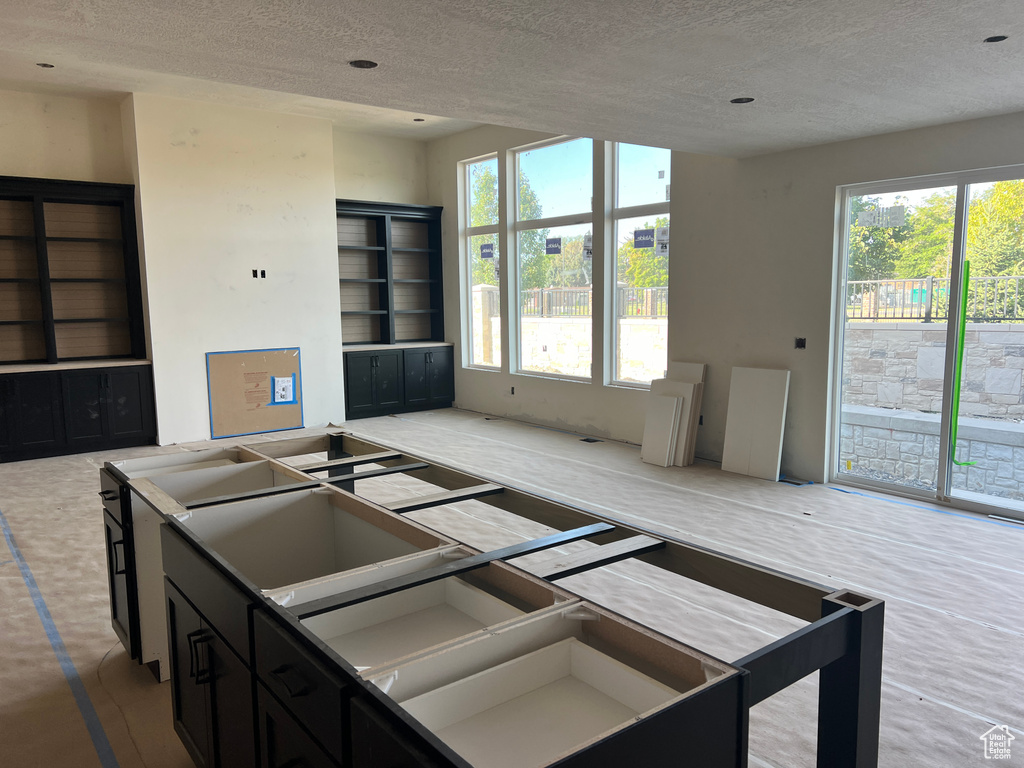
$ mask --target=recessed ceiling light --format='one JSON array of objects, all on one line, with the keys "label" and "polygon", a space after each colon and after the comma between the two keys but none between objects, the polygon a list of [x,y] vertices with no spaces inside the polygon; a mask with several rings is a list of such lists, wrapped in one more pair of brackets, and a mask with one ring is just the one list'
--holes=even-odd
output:
[{"label": "recessed ceiling light", "polygon": [[730,103],[735,104],[745,104],[753,102],[755,98],[749,97],[741,97],[735,98],[730,100]]},{"label": "recessed ceiling light", "polygon": [[349,62],[350,66],[354,68],[361,69],[370,69],[378,67],[378,63],[373,61],[367,60],[354,60]]},{"label": "recessed ceiling light", "polygon": [[984,43],[996,43],[1004,41],[1009,38],[1004,35],[997,35],[995,36],[991,36],[984,39]]},{"label": "recessed ceiling light", "polygon": [[426,120],[423,118],[414,118],[413,121],[416,122],[423,122]]},{"label": "recessed ceiling light", "polygon": [[35,65],[41,68],[48,69],[54,68],[54,65],[47,63],[46,63],[40,62],[42,63],[38,63]]}]

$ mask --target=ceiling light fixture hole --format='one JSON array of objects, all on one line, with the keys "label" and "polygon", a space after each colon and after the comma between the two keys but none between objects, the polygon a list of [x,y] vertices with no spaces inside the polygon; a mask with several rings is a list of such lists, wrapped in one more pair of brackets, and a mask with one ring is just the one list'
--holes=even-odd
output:
[{"label": "ceiling light fixture hole", "polygon": [[54,68],[54,65],[48,63],[42,62],[36,64],[38,67],[46,69],[50,69]]},{"label": "ceiling light fixture hole", "polygon": [[996,36],[991,36],[984,39],[984,43],[996,43],[1004,41],[1009,37],[1005,35],[994,35]]},{"label": "ceiling light fixture hole", "polygon": [[349,65],[354,68],[361,69],[372,69],[377,67],[379,63],[369,60],[354,60],[349,62]]},{"label": "ceiling light fixture hole", "polygon": [[741,97],[735,98],[730,100],[730,103],[735,104],[745,104],[753,102],[755,98],[749,97]]}]

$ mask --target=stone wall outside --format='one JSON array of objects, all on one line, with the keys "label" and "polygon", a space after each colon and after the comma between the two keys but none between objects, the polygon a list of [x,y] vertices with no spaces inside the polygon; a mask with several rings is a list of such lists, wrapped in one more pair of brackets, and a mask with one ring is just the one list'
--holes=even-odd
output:
[{"label": "stone wall outside", "polygon": [[[843,403],[937,413],[941,410],[946,325],[937,323],[848,323],[844,343]],[[1019,420],[1024,417],[1024,388],[1021,381],[1024,368],[1024,324],[967,324],[965,338],[964,379],[961,391],[961,415],[972,417]]]}]

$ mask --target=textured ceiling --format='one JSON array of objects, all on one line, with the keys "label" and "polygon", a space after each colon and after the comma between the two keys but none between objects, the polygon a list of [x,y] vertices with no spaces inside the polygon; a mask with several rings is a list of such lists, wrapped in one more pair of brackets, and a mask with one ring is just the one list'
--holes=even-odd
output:
[{"label": "textured ceiling", "polygon": [[[251,2],[240,0],[28,0],[0,0],[0,86],[110,92],[147,91],[325,116],[354,129],[428,139],[484,123],[656,145],[704,153],[740,156],[946,122],[1024,110],[1024,8],[1021,0],[649,0],[416,0],[302,0]],[[347,65],[354,58],[381,62],[376,70],[356,70]],[[742,95],[756,98],[742,107],[727,102]],[[1008,34],[1006,42],[985,45],[983,38]],[[57,65],[50,71],[33,66],[40,60]]]}]

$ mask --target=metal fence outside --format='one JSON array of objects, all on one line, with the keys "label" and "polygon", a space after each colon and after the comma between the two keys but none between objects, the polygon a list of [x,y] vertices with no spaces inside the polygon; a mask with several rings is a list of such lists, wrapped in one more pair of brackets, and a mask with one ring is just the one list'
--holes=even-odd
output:
[{"label": "metal fence outside", "polygon": [[[592,313],[592,295],[590,287],[576,288],[542,288],[520,291],[520,310],[522,316],[543,317],[589,317]],[[668,287],[635,288],[631,287],[618,287],[616,291],[617,316],[621,318],[659,318],[668,316]],[[499,309],[497,292],[488,295],[487,310],[496,315]]]},{"label": "metal fence outside", "polygon": [[[949,317],[949,278],[926,277],[922,279],[855,281],[847,282],[846,315],[848,320],[946,322]],[[1000,276],[996,277],[977,277],[969,279],[967,302],[967,320],[971,322],[1024,322],[1024,276]]]}]

